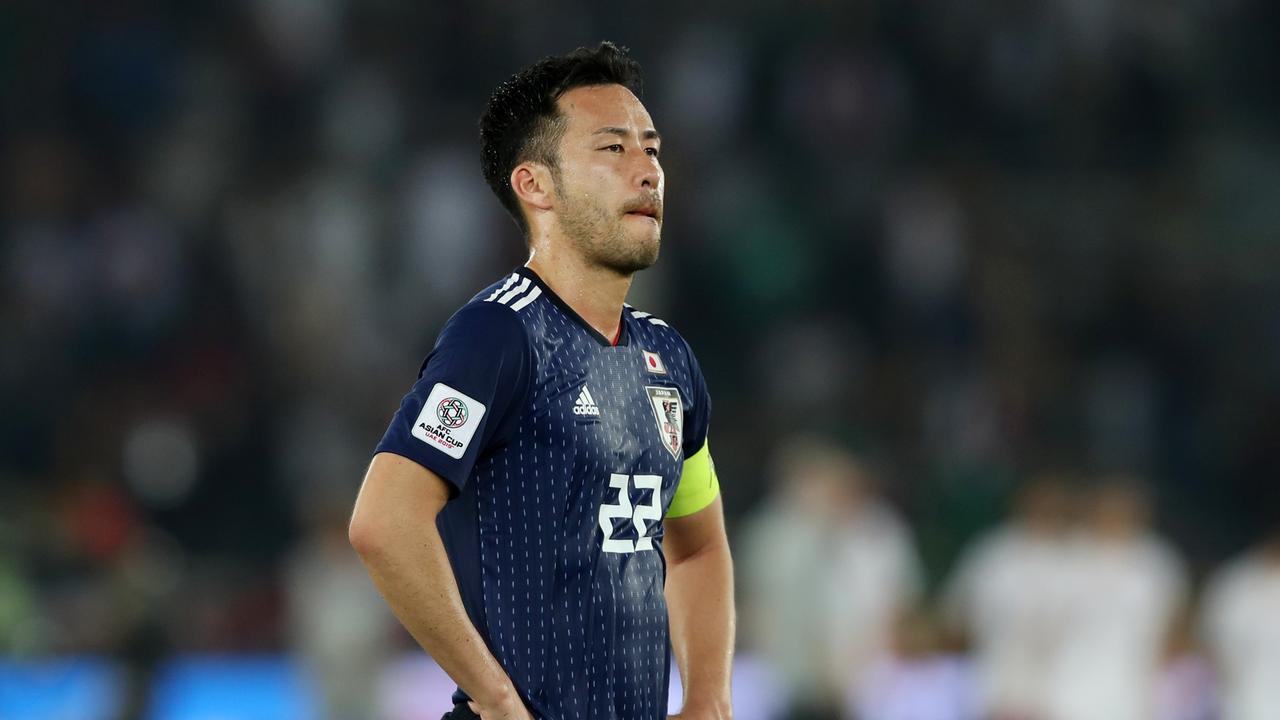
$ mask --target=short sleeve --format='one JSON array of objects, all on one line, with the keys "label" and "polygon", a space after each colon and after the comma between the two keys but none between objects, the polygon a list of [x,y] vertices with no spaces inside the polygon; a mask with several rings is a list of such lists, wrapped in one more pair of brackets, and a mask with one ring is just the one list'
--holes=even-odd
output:
[{"label": "short sleeve", "polygon": [[693,514],[710,505],[719,494],[719,484],[710,450],[708,441],[693,456],[686,458],[683,464],[680,479],[666,514],[668,518],[682,517]]},{"label": "short sleeve", "polygon": [[697,454],[706,443],[711,414],[711,402],[706,382],[695,356],[686,343],[686,348],[689,370],[689,378],[690,406],[684,418],[683,446],[685,457],[690,458]]},{"label": "short sleeve", "polygon": [[711,410],[711,403],[706,383],[696,359],[686,343],[689,372],[689,384],[690,404],[684,419],[683,445],[685,458],[679,482],[665,517],[673,518],[690,515],[710,505],[719,494],[719,484],[709,447],[708,435]]},{"label": "short sleeve", "polygon": [[375,451],[393,453],[408,458],[441,476],[461,491],[474,466],[489,450],[502,444],[515,430],[523,403],[531,388],[532,358],[527,335],[520,320],[508,307],[495,304],[476,303],[464,307],[449,320],[423,364],[418,379],[406,395]]}]

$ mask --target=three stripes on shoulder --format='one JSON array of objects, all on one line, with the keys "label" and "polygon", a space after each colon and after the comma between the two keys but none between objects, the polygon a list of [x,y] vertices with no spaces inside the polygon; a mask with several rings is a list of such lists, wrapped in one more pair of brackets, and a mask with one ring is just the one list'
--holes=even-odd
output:
[{"label": "three stripes on shoulder", "polygon": [[[501,286],[485,299],[485,302],[496,302],[509,307],[514,311],[518,312],[538,298],[543,293],[539,286],[533,284],[531,292],[529,289],[532,284],[530,278],[522,276],[514,272]],[[519,285],[515,283],[519,280]]]},{"label": "three stripes on shoulder", "polygon": [[[512,273],[501,286],[487,297],[483,302],[495,302],[509,307],[517,312],[526,307],[541,295],[542,291],[540,287],[532,283],[531,279],[516,273]],[[632,317],[638,320],[647,320],[651,325],[670,327],[666,322],[651,315],[651,313],[636,310],[629,305],[625,305]]]},{"label": "three stripes on shoulder", "polygon": [[628,305],[626,309],[631,310],[632,317],[641,320],[647,319],[649,323],[657,326],[670,327],[665,321],[655,317],[652,317],[651,313],[635,310]]}]

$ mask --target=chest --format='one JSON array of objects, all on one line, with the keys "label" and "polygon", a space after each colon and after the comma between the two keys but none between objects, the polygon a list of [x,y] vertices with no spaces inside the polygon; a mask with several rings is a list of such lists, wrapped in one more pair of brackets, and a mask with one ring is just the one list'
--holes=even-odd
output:
[{"label": "chest", "polygon": [[657,474],[674,480],[683,461],[683,436],[689,401],[686,391],[672,374],[654,374],[647,369],[643,350],[630,347],[560,347],[544,356],[535,390],[534,413],[547,430],[546,442],[572,449],[580,466],[598,466],[611,472]]}]

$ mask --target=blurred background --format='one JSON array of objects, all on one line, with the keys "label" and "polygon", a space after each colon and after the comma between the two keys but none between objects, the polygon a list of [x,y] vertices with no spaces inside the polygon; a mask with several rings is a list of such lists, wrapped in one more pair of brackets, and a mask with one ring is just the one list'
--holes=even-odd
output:
[{"label": "blurred background", "polygon": [[19,2],[0,3],[0,718],[432,718],[447,708],[451,685],[393,622],[346,542],[345,523],[368,457],[445,319],[475,292],[523,261],[523,243],[480,177],[476,120],[492,87],[539,57],[608,39],[629,47],[648,73],[644,100],[663,133],[668,186],[662,261],[637,281],[630,302],[669,320],[696,348],[716,402],[712,431],[738,569],[740,628],[736,713],[741,718],[1088,720],[1274,719],[1280,704],[1280,49],[1280,4],[1233,0],[882,1],[589,4],[316,0]]}]

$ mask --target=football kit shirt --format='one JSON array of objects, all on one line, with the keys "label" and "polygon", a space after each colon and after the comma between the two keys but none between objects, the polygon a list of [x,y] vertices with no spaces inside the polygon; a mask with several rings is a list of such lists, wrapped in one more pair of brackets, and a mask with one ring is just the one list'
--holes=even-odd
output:
[{"label": "football kit shirt", "polygon": [[664,587],[663,520],[705,509],[719,492],[707,442],[710,402],[704,379],[688,343],[662,320],[625,305],[616,345],[592,328],[530,270],[522,267],[475,296],[448,321],[376,450],[410,458],[451,484],[451,499],[436,519],[469,617],[533,711],[546,720],[666,718],[670,655]]}]

